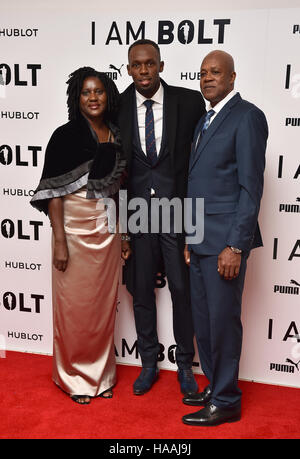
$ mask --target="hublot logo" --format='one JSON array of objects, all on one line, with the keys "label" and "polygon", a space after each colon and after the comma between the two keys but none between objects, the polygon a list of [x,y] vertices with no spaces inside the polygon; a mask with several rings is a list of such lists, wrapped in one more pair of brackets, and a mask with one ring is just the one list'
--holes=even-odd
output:
[{"label": "hublot logo", "polygon": [[197,72],[181,72],[180,77],[181,80],[188,81],[200,80],[200,73],[199,71]]},{"label": "hublot logo", "polygon": [[37,341],[41,342],[43,338],[43,335],[39,334],[22,332],[10,331],[8,331],[7,334],[7,338],[10,339],[18,339],[30,341]]},{"label": "hublot logo", "polygon": [[11,188],[2,188],[3,196],[9,196],[26,197],[32,197],[34,194],[34,190],[19,189]]},{"label": "hublot logo", "polygon": [[38,29],[36,28],[20,28],[1,28],[0,31],[0,38],[5,37],[16,37],[20,38],[25,37],[37,37]]},{"label": "hublot logo", "polygon": [[15,112],[4,110],[3,109],[0,113],[1,118],[3,119],[7,119],[26,120],[35,120],[39,119],[39,112],[21,112],[19,111]]},{"label": "hublot logo", "polygon": [[34,263],[15,261],[5,261],[4,264],[4,268],[9,269],[14,269],[34,271],[40,271],[42,265],[39,263]]}]

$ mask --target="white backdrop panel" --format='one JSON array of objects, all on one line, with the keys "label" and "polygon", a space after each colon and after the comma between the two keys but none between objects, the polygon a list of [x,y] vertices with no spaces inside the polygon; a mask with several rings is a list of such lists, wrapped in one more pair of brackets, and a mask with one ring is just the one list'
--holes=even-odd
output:
[{"label": "white backdrop panel", "polygon": [[[222,49],[234,55],[237,73],[236,88],[244,98],[256,104],[265,111],[270,128],[265,179],[265,189],[260,216],[264,248],[253,251],[249,259],[243,306],[244,338],[240,372],[240,378],[300,387],[300,373],[297,364],[300,359],[299,344],[296,337],[300,331],[299,314],[299,239],[299,132],[300,66],[299,61],[300,9],[221,10],[185,13],[137,14],[134,7],[126,13],[104,12],[100,10],[59,9],[24,11],[18,15],[4,8],[1,14],[0,37],[0,68],[4,85],[0,83],[0,172],[1,176],[0,243],[0,334],[8,349],[52,354],[51,272],[50,247],[51,233],[48,219],[29,206],[30,194],[39,181],[46,144],[54,129],[67,121],[65,83],[69,74],[77,68],[86,65],[111,74],[121,92],[131,83],[126,70],[128,46],[134,41],[134,36],[149,38],[159,42],[165,67],[162,77],[170,84],[199,89],[199,65],[204,56],[213,49]],[[122,282],[121,275],[115,337],[117,359],[119,363],[140,364],[136,349],[136,338],[131,299]],[[175,369],[170,295],[167,286],[157,289],[158,331],[162,348],[160,368]],[[196,351],[195,372],[201,371]],[[186,24],[187,29],[184,37],[181,27]]]}]

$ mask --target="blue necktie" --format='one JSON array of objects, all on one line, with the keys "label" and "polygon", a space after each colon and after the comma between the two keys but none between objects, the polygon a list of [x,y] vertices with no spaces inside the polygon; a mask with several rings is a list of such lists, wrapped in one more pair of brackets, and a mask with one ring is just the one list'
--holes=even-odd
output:
[{"label": "blue necktie", "polygon": [[156,144],[154,128],[154,120],[152,106],[154,102],[153,100],[147,100],[143,103],[146,107],[145,122],[145,130],[146,150],[146,154],[152,165],[156,162],[157,159]]},{"label": "blue necktie", "polygon": [[203,136],[203,135],[209,126],[211,117],[215,114],[215,111],[211,109],[207,113],[204,120],[204,123],[201,130],[201,136]]}]

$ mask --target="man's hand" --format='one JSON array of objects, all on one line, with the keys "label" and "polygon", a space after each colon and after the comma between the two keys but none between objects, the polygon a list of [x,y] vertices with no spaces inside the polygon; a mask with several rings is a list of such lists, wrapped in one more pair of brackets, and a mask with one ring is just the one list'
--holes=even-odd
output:
[{"label": "man's hand", "polygon": [[188,247],[186,244],[184,250],[184,256],[185,262],[189,267],[190,263],[190,253],[188,249]]},{"label": "man's hand", "polygon": [[237,254],[232,251],[228,246],[218,255],[218,271],[220,275],[226,280],[231,280],[235,278],[239,275],[240,266],[241,262],[241,254]]}]

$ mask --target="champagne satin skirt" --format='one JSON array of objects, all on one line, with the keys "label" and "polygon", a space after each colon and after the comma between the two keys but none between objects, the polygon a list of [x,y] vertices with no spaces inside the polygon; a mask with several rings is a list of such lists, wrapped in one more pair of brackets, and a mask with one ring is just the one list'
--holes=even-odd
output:
[{"label": "champagne satin skirt", "polygon": [[69,253],[69,262],[65,272],[58,271],[53,265],[52,277],[53,287],[53,380],[61,389],[71,395],[80,395],[97,396],[113,386],[116,381],[116,369],[114,347],[114,331],[121,249],[120,234],[111,234],[107,232],[107,218],[102,199],[85,199],[85,190],[81,189],[77,192],[64,197],[64,213],[65,229]]}]

